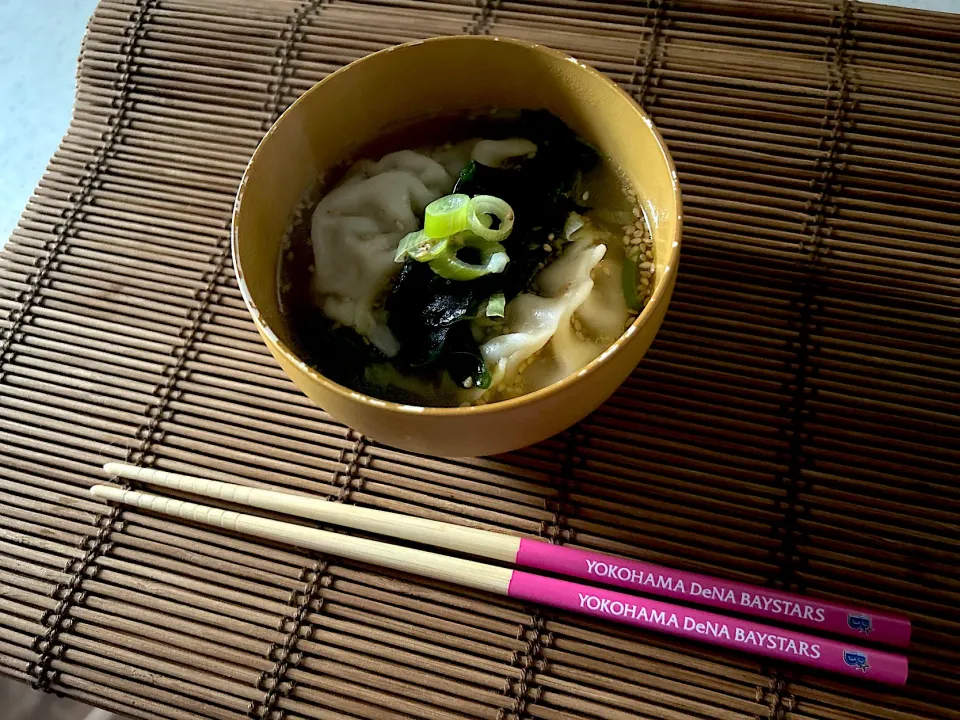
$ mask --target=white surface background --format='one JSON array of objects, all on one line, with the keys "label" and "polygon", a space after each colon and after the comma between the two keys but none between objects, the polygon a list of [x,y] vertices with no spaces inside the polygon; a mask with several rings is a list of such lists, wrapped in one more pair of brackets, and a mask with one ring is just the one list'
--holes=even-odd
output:
[{"label": "white surface background", "polygon": [[77,57],[87,21],[96,6],[96,0],[0,0],[0,247],[4,244],[68,126],[74,95]]},{"label": "white surface background", "polygon": [[[96,6],[96,0],[0,0],[0,249],[4,245],[69,123],[75,85],[76,62],[87,20]],[[102,711],[88,709],[74,702],[37,694],[14,682],[0,678],[0,715],[7,720],[103,720],[112,716]],[[960,13],[960,0],[883,0],[889,4]]]}]

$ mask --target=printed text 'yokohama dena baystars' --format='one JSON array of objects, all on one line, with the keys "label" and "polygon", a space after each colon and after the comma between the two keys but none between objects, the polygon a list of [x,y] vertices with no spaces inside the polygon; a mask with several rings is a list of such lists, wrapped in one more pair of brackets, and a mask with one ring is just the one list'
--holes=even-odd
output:
[{"label": "printed text 'yokohama dena baystars'", "polygon": [[815,659],[822,657],[819,643],[801,641],[779,635],[773,632],[765,632],[739,627],[735,621],[700,621],[681,612],[654,610],[643,606],[578,592],[580,608],[612,617],[636,620],[642,622],[718,638],[723,638],[748,647],[763,648]]},{"label": "printed text 'yokohama dena baystars'", "polygon": [[742,607],[762,610],[790,617],[795,617],[820,623],[825,621],[824,609],[813,604],[795,602],[767,596],[760,588],[756,592],[735,591],[722,585],[707,586],[695,581],[687,582],[668,573],[654,573],[606,562],[586,559],[588,573],[593,576],[649,588],[662,590],[692,598],[711,599]]}]

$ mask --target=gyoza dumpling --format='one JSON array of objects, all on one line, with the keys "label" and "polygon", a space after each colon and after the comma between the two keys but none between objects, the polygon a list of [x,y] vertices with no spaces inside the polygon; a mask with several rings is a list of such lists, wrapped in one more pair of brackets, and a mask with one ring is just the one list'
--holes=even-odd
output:
[{"label": "gyoza dumpling", "polygon": [[378,161],[366,159],[356,162],[347,172],[337,189],[348,186],[387,172],[397,170],[413,174],[432,192],[440,195],[447,194],[451,189],[456,174],[452,174],[434,158],[421,153],[409,150],[402,150],[386,155]]},{"label": "gyoza dumpling", "polygon": [[452,177],[457,177],[470,160],[492,167],[500,167],[508,160],[515,157],[535,155],[538,147],[530,141],[522,138],[510,138],[502,140],[483,140],[474,138],[454,144],[447,145],[430,153],[430,157],[441,163]]},{"label": "gyoza dumpling", "polygon": [[[577,310],[576,318],[581,324],[583,333],[589,338],[603,340],[606,345],[618,338],[622,333],[629,315],[622,288],[622,275],[623,265],[622,254],[608,251],[592,272],[594,283],[593,290]],[[609,245],[617,240],[607,232],[598,228],[588,221],[572,236],[575,243],[601,243]],[[544,272],[551,269],[552,264]]]},{"label": "gyoza dumpling", "polygon": [[522,380],[524,391],[539,389],[559,380],[582,367],[599,354],[601,347],[577,334],[572,322],[574,314],[590,295],[594,286],[591,272],[605,255],[606,247],[587,240],[569,245],[562,255],[542,271],[537,282],[541,295],[521,294],[508,303],[505,314],[506,333],[488,340],[480,347],[483,358],[492,375],[495,387],[509,388],[528,359],[539,353],[535,361],[523,369]]},{"label": "gyoza dumpling", "polygon": [[560,256],[548,264],[538,275],[535,282],[540,294],[546,297],[558,297],[577,285],[593,280],[592,275],[594,269],[607,253],[605,244],[594,242],[593,236],[586,236],[567,244]]},{"label": "gyoza dumpling", "polygon": [[471,157],[478,163],[492,167],[500,167],[509,159],[517,157],[531,157],[537,153],[537,145],[527,139],[519,138],[509,138],[502,140],[480,140],[473,148]]},{"label": "gyoza dumpling", "polygon": [[480,139],[474,138],[456,143],[449,143],[437,149],[430,151],[430,157],[442,165],[452,178],[456,179],[472,157],[473,151]]},{"label": "gyoza dumpling", "polygon": [[343,182],[320,201],[313,214],[311,232],[315,261],[314,288],[322,310],[331,319],[356,329],[388,356],[396,355],[399,346],[386,324],[386,316],[373,310],[378,296],[401,266],[393,261],[400,240],[405,234],[419,229],[419,220],[427,204],[451,191],[455,180],[440,163],[424,155],[411,151],[401,151],[384,156],[379,162],[360,161],[348,172]]}]

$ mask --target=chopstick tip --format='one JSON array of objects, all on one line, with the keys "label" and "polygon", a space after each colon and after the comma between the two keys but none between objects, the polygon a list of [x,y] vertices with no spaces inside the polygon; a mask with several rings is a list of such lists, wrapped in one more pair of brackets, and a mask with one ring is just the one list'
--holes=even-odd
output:
[{"label": "chopstick tip", "polygon": [[124,491],[120,488],[104,485],[95,485],[90,488],[91,495],[95,498],[103,500],[116,500],[122,497]]}]

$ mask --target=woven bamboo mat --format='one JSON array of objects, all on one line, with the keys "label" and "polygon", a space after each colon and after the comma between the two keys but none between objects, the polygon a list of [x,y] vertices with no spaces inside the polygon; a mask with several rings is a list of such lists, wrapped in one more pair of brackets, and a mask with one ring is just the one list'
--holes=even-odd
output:
[{"label": "woven bamboo mat", "polygon": [[[693,0],[635,2],[419,0],[348,1],[103,0],[90,25],[80,60],[75,118],[0,260],[0,673],[137,718],[431,718],[613,718],[790,718],[797,720],[960,718],[960,490],[957,480],[960,373],[958,186],[960,179],[960,18],[840,2]],[[293,388],[263,349],[241,301],[227,249],[234,190],[248,156],[278,113],[311,85],[343,64],[397,42],[454,33],[489,33],[540,41],[572,53],[619,81],[655,117],[676,159],[685,195],[684,259],[667,321],[639,370],[607,405],[563,436],[502,458],[437,461],[385,448],[338,425]],[[129,510],[106,514],[86,496],[105,460],[122,460],[210,477],[303,491],[349,502],[554,540],[909,614],[915,623],[909,685],[887,690],[517,604],[329,558],[314,557]]]}]

